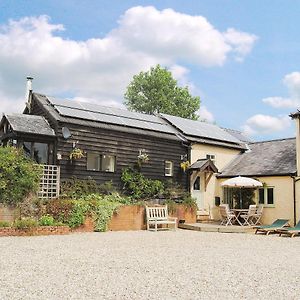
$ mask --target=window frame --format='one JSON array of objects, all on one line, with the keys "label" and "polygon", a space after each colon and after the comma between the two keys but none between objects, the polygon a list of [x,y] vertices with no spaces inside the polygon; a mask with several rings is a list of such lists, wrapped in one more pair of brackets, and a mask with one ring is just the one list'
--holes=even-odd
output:
[{"label": "window frame", "polygon": [[[164,163],[164,171],[165,177],[173,177],[174,175],[174,162],[170,160],[165,160]],[[167,164],[170,164],[170,167],[167,168]],[[169,174],[168,172],[167,174],[167,170],[170,170]]]},{"label": "window frame", "polygon": [[216,155],[214,154],[206,154],[206,159],[209,159],[213,162],[217,161],[216,160]]},{"label": "window frame", "polygon": [[[102,153],[94,152],[90,151],[92,152],[87,152],[86,157],[86,171],[96,172],[111,173],[116,173],[117,165],[117,156],[114,154]],[[99,162],[99,168],[98,170],[92,169],[88,169],[88,160],[87,162],[88,156],[89,154],[93,154],[98,156]],[[108,156],[113,157],[113,163],[114,163],[113,167],[113,171],[109,171],[103,170],[103,160],[102,162],[103,156]]]},{"label": "window frame", "polygon": [[[265,187],[258,188],[258,204],[262,204],[265,207],[271,207],[269,208],[275,207],[275,187],[273,186],[263,186]],[[272,190],[273,198],[272,196],[273,202],[274,203],[270,204],[268,202],[268,190],[270,189]],[[260,191],[263,190],[264,192],[264,203],[260,202],[261,198],[260,197]]]}]

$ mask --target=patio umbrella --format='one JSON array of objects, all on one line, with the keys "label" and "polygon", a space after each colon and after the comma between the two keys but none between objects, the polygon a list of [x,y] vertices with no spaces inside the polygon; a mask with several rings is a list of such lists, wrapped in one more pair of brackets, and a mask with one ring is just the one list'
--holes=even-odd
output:
[{"label": "patio umbrella", "polygon": [[241,189],[244,188],[254,188],[263,186],[264,185],[260,182],[254,179],[247,177],[238,176],[238,177],[231,178],[221,183],[221,186],[226,187],[240,188],[240,207],[242,207],[242,196]]}]

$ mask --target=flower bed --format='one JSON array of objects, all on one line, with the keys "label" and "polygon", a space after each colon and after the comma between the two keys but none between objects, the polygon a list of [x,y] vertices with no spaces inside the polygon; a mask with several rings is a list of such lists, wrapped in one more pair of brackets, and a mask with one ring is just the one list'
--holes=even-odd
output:
[{"label": "flower bed", "polygon": [[12,227],[6,227],[0,228],[0,237],[5,236],[27,236],[48,235],[62,235],[69,234],[71,229],[67,226],[37,226],[39,227],[35,227],[26,229],[19,229]]}]

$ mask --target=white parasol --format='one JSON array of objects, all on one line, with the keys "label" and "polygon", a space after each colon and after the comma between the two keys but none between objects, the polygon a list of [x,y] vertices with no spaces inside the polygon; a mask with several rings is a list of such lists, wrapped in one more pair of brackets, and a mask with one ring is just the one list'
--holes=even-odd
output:
[{"label": "white parasol", "polygon": [[240,188],[240,207],[242,207],[242,201],[241,192],[241,188],[253,188],[262,187],[263,185],[262,183],[254,179],[247,177],[238,176],[224,181],[224,182],[221,183],[221,186],[226,187],[233,187]]}]

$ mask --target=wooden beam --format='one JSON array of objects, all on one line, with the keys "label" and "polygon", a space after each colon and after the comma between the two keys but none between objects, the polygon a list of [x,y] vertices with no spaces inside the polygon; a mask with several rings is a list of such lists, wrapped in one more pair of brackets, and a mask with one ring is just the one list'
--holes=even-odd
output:
[{"label": "wooden beam", "polygon": [[214,173],[212,172],[204,172],[205,189],[205,193],[207,189],[207,186],[211,178]]}]

